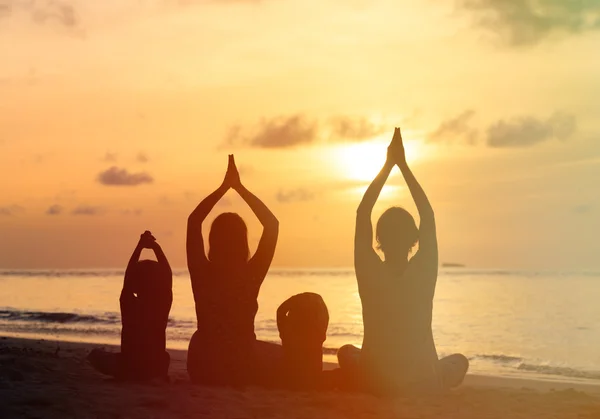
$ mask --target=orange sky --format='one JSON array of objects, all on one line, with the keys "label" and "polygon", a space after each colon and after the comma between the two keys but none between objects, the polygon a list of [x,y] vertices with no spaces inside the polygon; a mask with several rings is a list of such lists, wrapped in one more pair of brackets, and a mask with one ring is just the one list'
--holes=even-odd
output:
[{"label": "orange sky", "polygon": [[[509,7],[501,0],[466,2],[329,0],[306,2],[296,0],[116,1],[64,1],[62,10],[51,2],[36,2],[37,7],[13,0],[0,4],[0,132],[0,268],[123,267],[141,231],[151,229],[175,266],[185,266],[185,223],[190,210],[222,180],[228,153],[235,153],[244,183],[273,209],[282,225],[275,266],[351,266],[354,212],[369,176],[376,174],[394,125],[402,126],[410,159],[437,212],[441,259],[479,267],[545,269],[599,269],[600,200],[598,196],[600,149],[596,99],[600,93],[600,62],[595,57],[600,34],[590,25],[600,14],[597,6],[572,6],[545,1],[529,11],[526,1]],[[402,205],[415,212],[398,172],[374,213],[376,217],[389,205]],[[216,211],[240,211],[249,224],[254,244],[260,232],[259,224],[232,192]]]}]

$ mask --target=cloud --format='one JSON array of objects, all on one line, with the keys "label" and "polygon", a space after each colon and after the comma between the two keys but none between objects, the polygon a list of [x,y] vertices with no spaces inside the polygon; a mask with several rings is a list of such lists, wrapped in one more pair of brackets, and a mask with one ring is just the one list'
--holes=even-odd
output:
[{"label": "cloud", "polygon": [[72,5],[60,1],[52,0],[53,1],[48,1],[42,6],[34,10],[33,11],[33,17],[36,22],[41,23],[45,23],[48,21],[55,21],[66,27],[72,28],[78,25],[78,21],[76,12]]},{"label": "cloud", "polygon": [[374,123],[366,117],[356,117],[340,116],[331,119],[330,126],[333,136],[337,137],[337,139],[359,141],[370,139],[387,131],[388,127]]},{"label": "cloud", "polygon": [[18,215],[24,212],[24,208],[18,205],[10,205],[8,206],[4,206],[0,207],[0,216],[13,216]]},{"label": "cloud", "polygon": [[487,128],[486,143],[488,146],[497,148],[506,147],[527,147],[553,139],[565,140],[571,136],[576,130],[576,120],[573,115],[561,113],[556,113],[546,120],[542,120],[529,116],[515,118],[509,121],[501,120],[492,125]]},{"label": "cloud", "polygon": [[63,211],[63,207],[57,204],[50,206],[46,211],[46,215],[58,215],[62,213]]},{"label": "cloud", "polygon": [[591,204],[587,203],[588,204],[581,204],[572,208],[572,212],[576,213],[577,214],[582,214],[580,215],[591,213],[594,208],[595,207]]},{"label": "cloud", "polygon": [[59,27],[67,30],[69,34],[82,37],[86,35],[83,31],[86,24],[109,23],[127,24],[132,21],[150,16],[161,16],[174,11],[183,10],[187,7],[206,5],[250,5],[259,4],[264,0],[157,0],[115,1],[101,0],[96,2],[80,0],[0,0],[0,24],[4,20],[13,18],[24,19],[35,25],[47,27]]},{"label": "cloud", "polygon": [[47,160],[48,154],[35,153],[33,156],[33,160],[34,164],[42,164],[46,162]]},{"label": "cloud", "polygon": [[471,125],[476,113],[472,110],[467,110],[453,118],[442,122],[437,129],[427,137],[427,141],[434,142],[451,142],[455,139],[459,139],[470,145],[476,145],[482,137],[484,144],[493,148],[519,148],[528,147],[554,139],[563,141],[572,136],[576,129],[576,119],[574,115],[561,112],[556,112],[545,120],[532,116],[523,116],[515,117],[509,120],[501,119],[489,125],[485,130],[485,134],[481,136],[479,131]]},{"label": "cloud", "polygon": [[100,215],[104,212],[102,208],[97,206],[81,205],[72,210],[71,214],[76,215],[82,215],[91,216]]},{"label": "cloud", "polygon": [[461,0],[460,4],[462,8],[477,15],[477,23],[481,26],[498,34],[509,44],[515,46],[533,45],[556,33],[568,34],[572,35],[600,29],[600,3],[596,0],[580,1],[558,0]]},{"label": "cloud", "polygon": [[145,153],[141,152],[136,156],[136,160],[141,163],[147,163],[149,160],[148,156]]},{"label": "cloud", "polygon": [[476,142],[478,135],[477,130],[471,127],[470,123],[476,111],[471,110],[467,110],[453,118],[442,122],[436,130],[428,136],[427,140],[431,142],[450,141],[457,138],[463,140],[469,144],[473,144]]},{"label": "cloud", "polygon": [[69,29],[73,29],[79,25],[79,20],[78,15],[73,5],[64,1],[56,0],[33,0],[29,1],[17,0],[4,0],[0,5],[0,19],[7,18],[20,13],[29,17],[32,22],[42,25],[51,23],[60,25]]},{"label": "cloud", "polygon": [[299,202],[303,202],[311,200],[314,198],[314,194],[308,190],[301,188],[296,189],[287,191],[281,190],[276,194],[276,200],[282,203]]},{"label": "cloud", "polygon": [[144,172],[136,173],[129,173],[126,169],[122,169],[112,166],[112,167],[100,173],[97,178],[100,183],[107,186],[135,186],[147,183],[151,183],[155,180],[150,175]]},{"label": "cloud", "polygon": [[351,141],[362,141],[369,140],[383,133],[390,128],[385,125],[375,123],[366,117],[336,116],[321,122],[301,114],[286,116],[281,116],[269,119],[264,118],[253,128],[249,130],[244,130],[238,125],[231,128],[224,144],[230,146],[242,146],[267,149],[282,149],[308,145],[320,142],[325,142],[326,138],[335,143]]},{"label": "cloud", "polygon": [[282,116],[269,119],[262,119],[251,135],[243,134],[240,126],[236,126],[231,129],[225,143],[229,145],[246,145],[251,147],[268,149],[281,148],[290,148],[295,146],[308,144],[314,141],[318,130],[318,126],[316,122],[308,119],[303,115],[298,114],[290,116]]},{"label": "cloud", "polygon": [[0,3],[0,18],[4,18],[10,16],[12,12],[12,4],[12,2],[9,1],[11,0]]}]

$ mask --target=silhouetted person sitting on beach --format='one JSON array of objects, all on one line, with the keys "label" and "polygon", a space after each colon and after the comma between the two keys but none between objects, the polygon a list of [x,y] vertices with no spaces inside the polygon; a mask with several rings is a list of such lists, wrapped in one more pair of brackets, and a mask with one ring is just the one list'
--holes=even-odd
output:
[{"label": "silhouetted person sitting on beach", "polygon": [[[257,361],[257,349],[270,346],[266,342],[258,344],[254,331],[254,321],[258,308],[257,299],[261,285],[269,269],[275,251],[279,228],[278,220],[265,204],[243,186],[232,155],[230,155],[228,168],[222,185],[202,201],[189,217],[187,236],[187,257],[195,303],[198,329],[191,339],[188,352],[187,368],[193,382],[210,384],[239,385],[255,382],[264,372]],[[250,259],[246,224],[237,213],[223,213],[216,217],[212,224],[210,232],[208,258],[205,253],[202,229],[203,222],[216,204],[230,188],[236,191],[249,206],[261,223],[264,229],[255,254]]]},{"label": "silhouetted person sitting on beach", "polygon": [[307,292],[292,296],[280,305],[277,311],[277,324],[283,348],[282,384],[289,388],[305,389],[316,388],[321,385],[323,343],[326,339],[326,335],[329,319],[328,310],[321,296],[317,294]]},{"label": "silhouetted person sitting on beach", "polygon": [[[357,210],[354,261],[359,290],[363,308],[364,336],[362,350],[348,346],[341,348],[338,357],[341,368],[355,378],[362,389],[379,394],[386,395],[417,391],[434,392],[459,385],[463,380],[468,368],[468,360],[462,355],[457,354],[438,360],[431,327],[433,302],[438,270],[438,252],[434,212],[423,190],[408,167],[400,131],[397,127],[387,153],[387,159],[383,168],[368,188]],[[420,224],[418,230],[412,216],[403,208],[393,207],[384,212],[377,223],[376,234],[377,242],[385,257],[385,261],[381,260],[373,248],[373,230],[371,222],[371,212],[394,165],[398,165],[419,212]],[[417,253],[408,261],[408,256],[418,241],[419,247]]]},{"label": "silhouetted person sitting on beach", "polygon": [[[172,272],[166,257],[151,233],[147,230],[142,236],[131,257],[125,273],[124,283],[120,298],[120,303],[122,322],[121,353],[112,353],[97,349],[93,350],[88,358],[94,367],[100,372],[120,379],[141,380],[156,378],[167,378],[170,358],[166,348],[166,329],[172,301]],[[139,259],[143,249],[152,249],[158,261]]]}]

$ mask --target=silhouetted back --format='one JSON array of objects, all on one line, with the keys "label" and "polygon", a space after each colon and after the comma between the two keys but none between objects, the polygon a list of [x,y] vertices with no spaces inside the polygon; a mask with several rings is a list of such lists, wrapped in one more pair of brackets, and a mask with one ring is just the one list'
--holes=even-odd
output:
[{"label": "silhouetted back", "polygon": [[135,266],[132,293],[125,293],[120,300],[122,320],[121,349],[122,353],[133,360],[162,356],[166,348],[166,330],[172,299],[172,277],[160,267],[158,262],[150,260],[141,260]]},{"label": "silhouetted back", "polygon": [[[358,371],[365,387],[378,393],[394,394],[411,391],[437,391],[450,383],[460,383],[468,367],[468,361],[461,355],[456,355],[448,359],[438,360],[431,327],[433,303],[438,271],[438,252],[434,212],[425,193],[407,165],[400,129],[396,128],[383,168],[368,188],[357,210],[354,250],[354,264],[363,309],[364,335],[362,349],[348,347],[338,355],[341,364],[349,365],[348,370]],[[381,260],[373,247],[372,210],[391,171],[396,164],[400,169],[419,212],[420,224],[418,230],[412,216],[404,209],[397,207],[390,208],[381,217],[377,224],[376,237],[380,248],[384,253],[385,261]],[[419,251],[409,260],[409,254],[418,240]]]},{"label": "silhouetted back", "polygon": [[[128,264],[120,297],[120,302],[122,325],[120,353],[111,353],[97,349],[93,350],[88,358],[94,367],[102,373],[123,379],[147,379],[167,376],[170,358],[166,348],[166,331],[172,300],[172,271],[162,250],[150,232],[146,231],[141,236]],[[139,259],[143,249],[150,249],[154,251],[157,261]]]},{"label": "silhouetted back", "polygon": [[279,306],[277,313],[277,324],[283,347],[283,366],[282,375],[283,381],[288,387],[299,388],[314,388],[319,385],[322,371],[322,352],[323,343],[326,339],[326,335],[329,319],[328,310],[321,296],[314,293],[307,292],[292,296]]},{"label": "silhouetted back", "polygon": [[[256,375],[254,320],[258,308],[257,297],[274,255],[278,233],[278,221],[268,208],[255,196],[242,185],[232,156],[230,156],[228,169],[223,184],[199,204],[188,219],[187,245],[187,257],[196,308],[198,329],[191,339],[188,354],[188,371],[193,382],[227,384],[240,384],[252,381]],[[209,236],[208,258],[205,251],[201,225],[215,205],[230,188],[234,189],[250,207],[264,228],[256,253],[250,259],[246,225],[241,217],[234,213],[222,213],[213,222]]]}]

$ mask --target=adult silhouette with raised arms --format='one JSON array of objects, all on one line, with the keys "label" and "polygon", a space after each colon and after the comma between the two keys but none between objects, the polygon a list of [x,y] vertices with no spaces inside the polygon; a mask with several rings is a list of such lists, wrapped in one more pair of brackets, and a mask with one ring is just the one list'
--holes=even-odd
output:
[{"label": "adult silhouette with raised arms", "polygon": [[[278,236],[279,222],[265,204],[242,185],[233,155],[229,155],[228,167],[223,183],[200,203],[189,217],[187,235],[187,258],[196,309],[198,330],[194,334],[189,344],[187,366],[190,377],[194,383],[242,385],[255,382],[263,372],[257,362],[257,346],[263,350],[269,344],[258,345],[254,331],[254,321],[258,308],[257,299],[261,285],[269,269],[275,250]],[[223,213],[216,217],[210,228],[208,256],[205,251],[202,229],[202,224],[212,209],[230,188],[236,191],[249,206],[264,228],[255,254],[250,258],[246,223],[237,213]]]},{"label": "adult silhouette with raised arms", "polygon": [[[340,349],[338,356],[342,370],[352,370],[363,389],[379,394],[388,395],[411,392],[434,392],[459,385],[462,381],[468,368],[468,361],[463,355],[457,354],[438,360],[431,327],[433,303],[438,271],[438,252],[434,212],[425,193],[408,167],[400,130],[396,127],[383,168],[368,188],[357,210],[354,251],[354,263],[363,312],[364,336],[362,350],[346,346]],[[371,219],[372,210],[389,175],[395,164],[399,167],[418,210],[421,225],[417,228],[413,218],[404,208],[392,207],[383,213],[376,226],[376,241],[385,258],[383,262],[373,247],[373,229]],[[418,241],[419,249],[409,261],[409,255]]]}]

